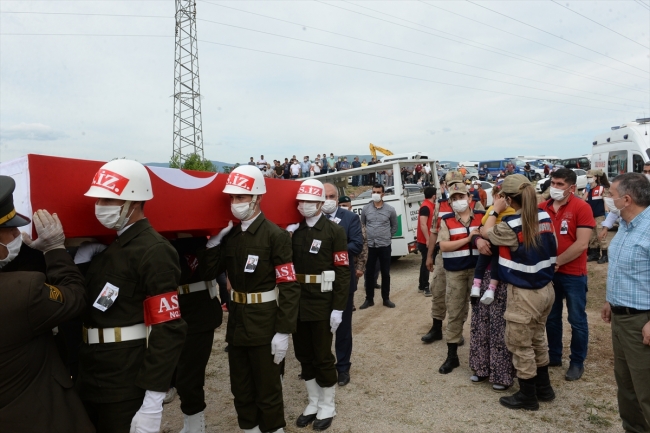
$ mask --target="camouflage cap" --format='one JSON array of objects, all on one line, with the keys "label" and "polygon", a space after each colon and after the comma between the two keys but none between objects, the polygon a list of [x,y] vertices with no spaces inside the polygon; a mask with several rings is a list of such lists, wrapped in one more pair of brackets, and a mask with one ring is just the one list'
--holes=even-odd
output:
[{"label": "camouflage cap", "polygon": [[448,192],[450,197],[454,195],[455,194],[467,194],[467,187],[461,180],[460,182],[456,181],[456,182],[450,185],[449,184]]},{"label": "camouflage cap", "polygon": [[448,171],[445,176],[445,180],[448,185],[450,185],[457,182],[463,182],[464,180],[464,176],[458,171]]},{"label": "camouflage cap", "polygon": [[603,169],[592,169],[587,172],[587,177],[601,176],[604,174],[602,170]]},{"label": "camouflage cap", "polygon": [[502,189],[503,193],[513,195],[518,195],[520,192],[520,186],[523,184],[530,184],[530,181],[524,176],[520,174],[515,174],[508,176],[503,180]]}]

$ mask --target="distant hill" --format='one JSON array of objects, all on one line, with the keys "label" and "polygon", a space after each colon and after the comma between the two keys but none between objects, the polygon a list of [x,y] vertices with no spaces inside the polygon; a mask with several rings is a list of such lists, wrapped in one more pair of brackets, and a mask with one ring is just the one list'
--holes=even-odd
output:
[{"label": "distant hill", "polygon": [[[219,172],[223,172],[222,166],[232,166],[236,165],[234,163],[230,163],[218,161],[211,161],[216,167],[218,171]],[[149,163],[145,163],[144,165],[152,166],[157,167],[163,167],[167,168],[169,167],[169,163],[164,163],[153,162]]]}]

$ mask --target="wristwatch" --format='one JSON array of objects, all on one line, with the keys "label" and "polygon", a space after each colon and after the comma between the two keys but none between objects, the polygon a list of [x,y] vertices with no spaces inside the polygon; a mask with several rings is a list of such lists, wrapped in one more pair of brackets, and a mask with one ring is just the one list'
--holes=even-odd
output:
[{"label": "wristwatch", "polygon": [[493,210],[493,211],[490,212],[489,216],[495,216],[493,217],[498,218],[499,214],[498,212],[497,214],[497,212]]}]

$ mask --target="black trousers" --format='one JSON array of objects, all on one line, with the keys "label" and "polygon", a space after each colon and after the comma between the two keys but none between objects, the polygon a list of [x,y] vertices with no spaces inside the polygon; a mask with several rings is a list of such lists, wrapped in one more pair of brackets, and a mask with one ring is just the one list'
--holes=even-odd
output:
[{"label": "black trousers", "polygon": [[132,419],[143,404],[143,398],[139,398],[113,403],[100,403],[85,401],[83,403],[89,418],[95,427],[98,433],[129,433]]},{"label": "black trousers", "polygon": [[428,251],[427,245],[422,243],[417,243],[419,253],[421,254],[421,262],[419,276],[419,284],[418,289],[423,290],[429,287],[429,278],[430,274],[426,266],[426,262]]},{"label": "black trousers", "polygon": [[366,275],[372,277],[366,280],[365,284],[366,292],[366,299],[373,301],[374,299],[374,287],[377,279],[374,277],[377,260],[379,260],[379,264],[381,273],[381,294],[383,300],[389,300],[390,290],[390,275],[391,253],[391,246],[384,247],[368,247],[368,253]]},{"label": "black trousers", "polygon": [[323,388],[330,387],[336,384],[337,380],[337,375],[335,365],[335,358],[331,350],[333,336],[331,332],[331,328],[328,320],[306,322],[299,319],[297,323],[297,330],[293,337],[294,349],[297,359],[301,365],[301,380],[308,381],[315,378],[318,385]]},{"label": "black trousers", "polygon": [[264,432],[276,430],[285,426],[282,387],[279,365],[274,363],[270,344],[260,346],[236,346],[230,343],[228,354],[230,373],[231,390],[234,397],[234,404],[238,417],[238,421],[240,429],[251,429],[257,426]]},{"label": "black trousers", "polygon": [[203,411],[206,406],[205,401],[204,384],[206,367],[211,354],[214,337],[214,331],[210,330],[204,332],[188,334],[177,365],[175,385],[177,389],[181,402],[181,411],[186,415],[193,415]]},{"label": "black trousers", "polygon": [[[336,364],[336,370],[339,372],[349,372],[351,365],[350,361],[351,357],[353,343],[352,328],[352,311],[354,299],[354,292],[351,290],[349,294],[347,305],[342,315],[342,321],[337,329],[335,342]],[[352,276],[354,283],[356,290],[356,277]]]}]

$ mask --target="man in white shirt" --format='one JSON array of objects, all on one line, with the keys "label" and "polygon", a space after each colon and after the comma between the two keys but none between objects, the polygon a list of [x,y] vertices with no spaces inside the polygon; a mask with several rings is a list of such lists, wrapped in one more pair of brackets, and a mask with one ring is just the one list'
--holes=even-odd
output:
[{"label": "man in white shirt", "polygon": [[297,160],[294,158],[290,167],[291,177],[293,179],[298,179],[301,175],[301,167]]},{"label": "man in white shirt", "polygon": [[257,167],[261,170],[263,170],[265,167],[266,169],[268,165],[264,158],[264,155],[261,155],[260,158],[257,163]]}]

